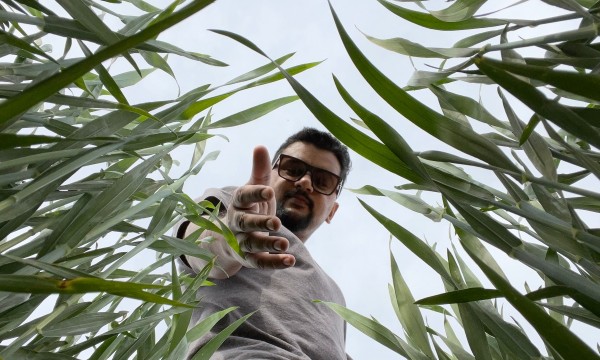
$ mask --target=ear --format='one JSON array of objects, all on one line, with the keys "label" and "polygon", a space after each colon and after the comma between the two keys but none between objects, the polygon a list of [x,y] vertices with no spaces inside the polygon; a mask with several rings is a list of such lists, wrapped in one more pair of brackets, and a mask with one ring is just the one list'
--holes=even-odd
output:
[{"label": "ear", "polygon": [[336,212],[339,207],[339,204],[336,202],[335,202],[332,207],[325,221],[329,224],[333,218]]}]

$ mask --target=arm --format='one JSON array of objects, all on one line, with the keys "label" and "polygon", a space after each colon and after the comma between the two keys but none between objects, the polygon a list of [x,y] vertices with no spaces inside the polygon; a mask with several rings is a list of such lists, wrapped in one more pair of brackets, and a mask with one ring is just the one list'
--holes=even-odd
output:
[{"label": "arm", "polygon": [[[288,240],[282,237],[269,235],[269,231],[277,231],[281,226],[280,220],[275,216],[276,206],[274,191],[270,186],[271,165],[268,151],[263,147],[257,147],[254,151],[252,173],[248,183],[238,188],[233,192],[231,201],[222,220],[234,233],[244,255],[243,257],[233,251],[221,235],[207,230],[202,233],[201,237],[213,236],[214,241],[200,245],[216,255],[216,265],[211,271],[210,278],[222,279],[235,275],[242,267],[259,268],[270,268],[279,269],[293,266],[295,262],[294,256],[285,253],[289,246]],[[206,261],[195,257],[187,256],[185,258],[192,269],[197,272],[206,265]],[[191,224],[185,230],[185,237],[198,229],[197,225]]]}]

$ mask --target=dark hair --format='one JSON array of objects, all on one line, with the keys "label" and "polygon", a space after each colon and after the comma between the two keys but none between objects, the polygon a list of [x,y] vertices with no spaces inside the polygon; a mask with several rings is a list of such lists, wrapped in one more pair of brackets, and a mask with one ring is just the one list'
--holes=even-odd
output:
[{"label": "dark hair", "polygon": [[311,144],[320,149],[332,152],[336,156],[341,168],[340,179],[341,177],[342,184],[346,179],[351,167],[351,162],[347,147],[332,135],[329,133],[312,128],[305,127],[303,129],[287,138],[283,144],[279,148],[276,152],[272,161],[276,161],[282,151],[294,143],[301,142]]}]

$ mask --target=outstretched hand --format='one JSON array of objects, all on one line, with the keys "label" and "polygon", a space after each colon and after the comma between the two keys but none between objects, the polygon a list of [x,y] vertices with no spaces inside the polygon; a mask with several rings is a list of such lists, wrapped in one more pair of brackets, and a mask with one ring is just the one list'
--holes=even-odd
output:
[{"label": "outstretched hand", "polygon": [[227,209],[226,222],[235,235],[245,256],[241,258],[235,255],[242,266],[254,268],[270,268],[279,269],[293,266],[295,262],[294,256],[285,253],[289,246],[289,241],[282,237],[269,235],[270,231],[280,230],[281,222],[276,215],[276,202],[274,190],[270,186],[271,166],[269,153],[265,147],[259,146],[254,149],[252,171],[250,179],[247,184],[238,188],[234,191],[231,204]]}]

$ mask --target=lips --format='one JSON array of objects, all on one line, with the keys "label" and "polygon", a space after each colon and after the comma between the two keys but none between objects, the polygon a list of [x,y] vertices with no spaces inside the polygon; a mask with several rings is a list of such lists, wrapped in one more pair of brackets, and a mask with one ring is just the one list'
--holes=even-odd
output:
[{"label": "lips", "polygon": [[309,207],[309,202],[305,197],[301,196],[294,196],[289,199],[295,202],[303,204],[304,206]]},{"label": "lips", "polygon": [[310,209],[312,209],[313,205],[313,203],[311,199],[305,194],[301,191],[295,190],[293,191],[288,191],[285,195],[285,197],[286,201],[291,199],[292,203],[295,203],[304,206]]}]

